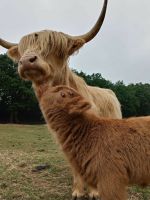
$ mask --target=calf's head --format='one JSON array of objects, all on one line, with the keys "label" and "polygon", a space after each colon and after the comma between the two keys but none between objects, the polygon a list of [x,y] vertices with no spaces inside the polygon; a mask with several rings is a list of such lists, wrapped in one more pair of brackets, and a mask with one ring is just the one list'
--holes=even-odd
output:
[{"label": "calf's head", "polygon": [[91,108],[91,104],[82,97],[77,91],[72,88],[65,86],[57,86],[55,87],[49,87],[41,96],[41,98],[40,102],[43,108],[47,109],[48,110],[56,110],[56,109],[65,111],[66,112],[69,114],[79,114],[83,113]]}]

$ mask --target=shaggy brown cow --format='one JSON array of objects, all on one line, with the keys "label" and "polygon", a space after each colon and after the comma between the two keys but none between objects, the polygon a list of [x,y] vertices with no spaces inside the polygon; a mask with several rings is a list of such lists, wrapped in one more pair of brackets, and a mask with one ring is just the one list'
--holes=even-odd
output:
[{"label": "shaggy brown cow", "polygon": [[[96,35],[100,29],[103,23],[105,16],[107,5],[107,0],[104,0],[104,3],[102,11],[96,23],[90,31],[84,35],[78,36],[72,36],[59,32],[47,30],[33,33],[25,36],[20,40],[19,44],[14,44],[0,39],[0,45],[8,49],[8,53],[9,57],[20,63],[18,69],[20,75],[23,79],[27,79],[34,80],[33,86],[36,87],[41,79],[41,73],[45,75],[45,79],[49,81],[49,85],[53,86],[60,85],[66,85],[71,87],[75,89],[87,99],[92,105],[92,109],[100,116],[108,117],[113,118],[122,118],[121,110],[120,105],[115,95],[111,90],[94,87],[87,86],[85,82],[79,77],[71,71],[68,65],[68,62],[70,55],[77,51],[86,43],[93,39]],[[74,198],[83,196],[84,192],[84,187],[82,182],[77,174],[75,174],[73,195]],[[96,192],[92,190],[90,193],[90,196],[96,196]]]},{"label": "shaggy brown cow", "polygon": [[[130,184],[137,184],[143,186],[150,184],[150,117],[143,117],[124,119],[113,119],[101,117],[98,117],[93,110],[91,104],[74,89],[64,85],[53,87],[49,85],[49,80],[46,80],[44,75],[40,69],[37,70],[41,77],[40,83],[36,85],[35,90],[41,109],[49,128],[55,135],[71,165],[73,171],[79,175],[82,182],[87,184],[94,191],[98,191],[102,200],[126,200],[126,186]],[[29,72],[27,76],[31,76]]]},{"label": "shaggy brown cow", "polygon": [[124,119],[115,119],[103,118],[96,116],[94,112],[90,109],[92,105],[76,91],[66,86],[49,87],[48,84],[44,84],[38,89],[37,94],[42,112],[48,125],[49,129],[55,133],[59,143],[61,144],[62,149],[69,161],[74,171],[76,171],[87,185],[99,191],[99,193],[102,200],[126,200],[126,186],[130,184],[137,184],[141,186],[147,186],[150,182],[150,117],[144,117]]}]

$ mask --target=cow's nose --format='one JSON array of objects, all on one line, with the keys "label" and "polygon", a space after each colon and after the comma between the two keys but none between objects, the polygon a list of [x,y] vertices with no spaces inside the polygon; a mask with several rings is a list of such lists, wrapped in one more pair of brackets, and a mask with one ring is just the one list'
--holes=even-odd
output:
[{"label": "cow's nose", "polygon": [[21,58],[19,62],[20,64],[24,66],[29,65],[33,65],[37,59],[37,56],[35,55],[31,55],[33,56],[26,56]]},{"label": "cow's nose", "polygon": [[33,57],[29,58],[29,60],[32,64],[33,63],[36,61],[37,57],[38,56],[31,56]]}]

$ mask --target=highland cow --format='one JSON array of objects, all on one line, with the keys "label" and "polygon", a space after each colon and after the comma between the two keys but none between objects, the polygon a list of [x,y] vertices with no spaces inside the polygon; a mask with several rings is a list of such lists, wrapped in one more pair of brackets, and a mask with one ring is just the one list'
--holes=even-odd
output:
[{"label": "highland cow", "polygon": [[41,109],[50,130],[55,134],[58,141],[70,164],[73,171],[79,175],[82,182],[89,186],[94,191],[98,191],[98,193],[103,200],[126,200],[126,186],[134,184],[142,186],[147,186],[150,182],[150,117],[141,117],[125,119],[113,119],[101,117],[98,117],[93,110],[90,102],[89,102],[75,90],[67,86],[59,86],[51,87],[48,80],[45,80],[44,73],[43,75],[39,69],[39,74],[41,74],[41,82],[35,88],[36,93],[39,103]]},{"label": "highland cow", "polygon": [[127,199],[126,194],[126,186],[134,184],[142,186],[147,186],[150,182],[150,117],[141,117],[125,119],[113,119],[98,117],[91,108],[91,104],[75,90],[65,86],[50,87],[45,82],[37,91],[37,96],[39,100],[40,107],[50,130],[54,132],[73,170],[78,173],[83,181],[90,187],[98,191],[102,200],[123,200]]},{"label": "highland cow", "polygon": [[[41,74],[45,75],[45,80],[48,80],[50,86],[65,85],[69,86],[75,89],[91,103],[93,111],[100,116],[112,118],[122,118],[120,104],[115,94],[111,90],[107,89],[100,88],[88,86],[83,79],[79,77],[70,69],[68,65],[68,61],[71,55],[78,51],[82,46],[92,40],[97,34],[101,28],[105,17],[107,6],[107,1],[109,0],[104,0],[104,4],[100,15],[96,23],[91,30],[87,33],[83,35],[77,36],[71,36],[65,33],[48,30],[37,32],[32,33],[21,38],[19,44],[11,43],[4,40],[0,38],[0,45],[8,49],[8,56],[14,60],[18,62],[18,71],[21,78],[28,80],[34,81],[33,87],[37,87],[41,80]],[[74,184],[73,195],[74,199],[83,196],[84,192],[84,186],[78,174],[74,174]],[[97,192],[91,189],[90,194],[88,194],[92,197],[96,197]]]}]

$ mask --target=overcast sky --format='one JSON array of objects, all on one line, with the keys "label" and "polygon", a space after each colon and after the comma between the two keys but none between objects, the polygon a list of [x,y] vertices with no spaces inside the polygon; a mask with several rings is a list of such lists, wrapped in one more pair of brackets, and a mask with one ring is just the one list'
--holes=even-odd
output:
[{"label": "overcast sky", "polygon": [[[89,43],[84,46],[77,55],[70,58],[70,66],[80,71],[81,70],[89,74],[94,73],[101,73],[103,77],[114,82],[121,80],[128,84],[129,83],[145,82],[150,83],[150,0],[126,0],[122,1],[118,0],[108,0],[108,7],[105,21],[99,34]],[[0,37],[11,42],[18,42],[22,36],[31,32],[48,29],[64,32],[73,35],[78,35],[83,34],[89,30],[95,23],[98,17],[104,0],[0,0]],[[0,47],[0,53],[4,53],[7,51]]]}]

